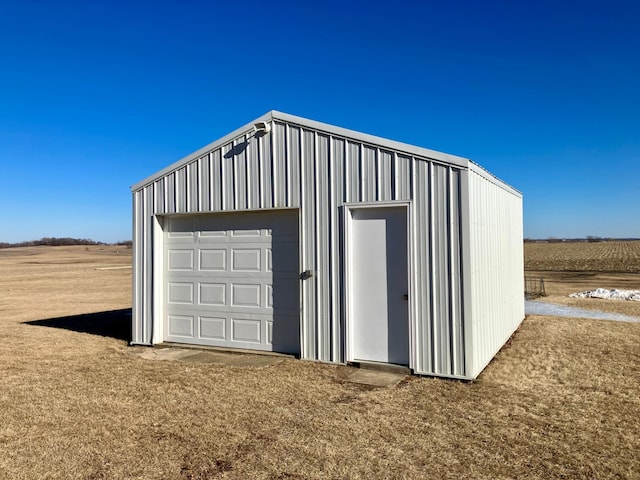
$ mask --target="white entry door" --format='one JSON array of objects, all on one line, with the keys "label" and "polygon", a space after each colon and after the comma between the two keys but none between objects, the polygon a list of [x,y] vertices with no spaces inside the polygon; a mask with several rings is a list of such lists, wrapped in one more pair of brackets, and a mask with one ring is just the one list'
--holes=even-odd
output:
[{"label": "white entry door", "polygon": [[409,365],[408,262],[407,207],[394,207],[351,208],[348,231],[348,276],[349,330],[351,349],[350,361],[369,361],[403,365]]},{"label": "white entry door", "polygon": [[298,254],[298,216],[295,210],[274,211],[171,216],[165,219],[164,248],[165,279],[164,288],[165,341],[262,350],[300,354],[300,318]]}]

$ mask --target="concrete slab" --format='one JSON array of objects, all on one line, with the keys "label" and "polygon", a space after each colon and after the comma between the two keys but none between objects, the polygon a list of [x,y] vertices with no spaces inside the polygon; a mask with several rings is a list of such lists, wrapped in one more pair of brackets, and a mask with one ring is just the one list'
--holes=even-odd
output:
[{"label": "concrete slab", "polygon": [[276,364],[281,362],[283,358],[273,356],[240,354],[207,351],[203,352],[199,352],[194,355],[184,358],[185,361],[207,363],[213,363],[239,367],[262,367]]},{"label": "concrete slab", "polygon": [[270,355],[244,354],[221,352],[189,348],[171,347],[162,348],[142,347],[131,347],[130,353],[138,356],[147,360],[162,361],[184,361],[200,363],[212,363],[240,367],[262,367],[272,365],[280,362],[287,357]]},{"label": "concrete slab", "polygon": [[134,353],[143,358],[148,360],[169,361],[184,360],[184,359],[197,354],[198,352],[194,350],[176,348],[170,347],[172,348],[144,348]]},{"label": "concrete slab", "polygon": [[397,385],[408,376],[404,373],[392,372],[368,369],[348,367],[339,367],[337,373],[338,378],[343,381],[365,385],[383,387],[393,387]]}]

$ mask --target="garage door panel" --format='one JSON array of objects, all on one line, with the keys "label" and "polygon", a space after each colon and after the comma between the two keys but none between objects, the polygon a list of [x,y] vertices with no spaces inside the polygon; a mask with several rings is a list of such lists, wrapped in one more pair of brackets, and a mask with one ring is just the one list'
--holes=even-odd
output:
[{"label": "garage door panel", "polygon": [[168,315],[168,332],[169,336],[176,338],[193,338],[193,332],[194,317],[187,315]]},{"label": "garage door panel", "polygon": [[228,304],[227,295],[227,283],[199,283],[199,292],[198,303],[201,305],[209,305],[224,306]]},{"label": "garage door panel", "polygon": [[212,270],[215,271],[225,271],[227,268],[227,249],[199,249],[199,269],[206,271]]},{"label": "garage door panel", "polygon": [[235,283],[231,285],[231,306],[236,307],[254,307],[258,308],[262,306],[261,284],[242,284],[244,283],[237,284]]},{"label": "garage door panel", "polygon": [[231,329],[232,333],[231,337],[231,341],[236,342],[247,342],[259,344],[261,343],[261,329],[263,322],[258,319],[231,318]]},{"label": "garage door panel", "polygon": [[232,259],[231,266],[232,271],[237,272],[259,272],[264,270],[261,260],[263,256],[261,248],[231,248],[231,255]]},{"label": "garage door panel", "polygon": [[170,249],[168,252],[168,260],[167,262],[169,271],[194,271],[194,251],[191,249]]},{"label": "garage door panel", "polygon": [[255,230],[231,230],[230,233],[232,237],[244,237],[245,239],[248,237],[259,237],[263,234],[263,230],[257,229],[253,229]]},{"label": "garage door panel", "polygon": [[[296,210],[271,212],[202,215],[164,223],[175,230],[164,235],[166,271],[165,296],[166,340],[206,345],[278,351],[297,354],[300,348],[300,325],[298,243],[298,219]],[[191,236],[185,235],[189,224],[194,229]]]},{"label": "garage door panel", "polygon": [[194,300],[193,289],[193,283],[175,282],[168,282],[168,302],[174,304],[193,304]]},{"label": "garage door panel", "polygon": [[214,317],[200,316],[200,322],[199,337],[204,340],[208,339],[212,340],[225,342],[227,338],[226,334],[227,330],[226,324],[228,320],[224,317]]}]

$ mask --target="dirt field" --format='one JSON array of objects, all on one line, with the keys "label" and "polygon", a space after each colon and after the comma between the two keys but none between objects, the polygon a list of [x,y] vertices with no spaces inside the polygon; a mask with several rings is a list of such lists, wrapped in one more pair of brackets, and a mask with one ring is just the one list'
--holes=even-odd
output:
[{"label": "dirt field", "polygon": [[293,360],[261,368],[233,367],[193,362],[162,362],[145,360],[131,354],[127,342],[131,288],[130,251],[89,246],[0,250],[0,479],[201,479],[210,478],[257,479],[386,478],[640,478],[640,324],[531,316],[475,383],[413,377],[393,388],[365,387],[340,381],[336,366]]},{"label": "dirt field", "polygon": [[525,270],[546,271],[575,271],[598,272],[640,273],[640,241],[604,241],[602,242],[528,242],[524,244],[525,264]]},{"label": "dirt field", "polygon": [[640,241],[606,241],[608,242],[524,243],[525,273],[528,277],[543,278],[548,296],[545,300],[554,303],[589,309],[595,309],[640,317],[640,302],[596,299],[589,298],[585,299],[569,298],[569,294],[597,288],[640,290]]}]

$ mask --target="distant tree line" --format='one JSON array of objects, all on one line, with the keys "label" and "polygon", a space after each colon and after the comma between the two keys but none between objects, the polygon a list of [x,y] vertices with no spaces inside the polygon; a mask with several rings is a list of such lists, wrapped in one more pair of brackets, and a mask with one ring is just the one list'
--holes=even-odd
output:
[{"label": "distant tree line", "polygon": [[[107,243],[94,241],[90,239],[82,239],[66,237],[62,238],[54,237],[43,237],[42,239],[14,243],[0,242],[0,248],[26,247],[39,246],[58,246],[81,245],[107,245]],[[132,241],[129,240],[125,241],[120,241],[115,243],[115,245],[124,246],[128,248],[132,247]]]},{"label": "distant tree line", "polygon": [[550,243],[573,242],[588,242],[593,243],[593,242],[616,241],[633,241],[640,240],[640,238],[620,238],[606,237],[592,236],[588,236],[583,238],[567,238],[549,237],[544,239],[540,239],[524,238],[524,243]]}]

